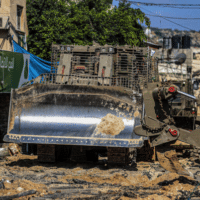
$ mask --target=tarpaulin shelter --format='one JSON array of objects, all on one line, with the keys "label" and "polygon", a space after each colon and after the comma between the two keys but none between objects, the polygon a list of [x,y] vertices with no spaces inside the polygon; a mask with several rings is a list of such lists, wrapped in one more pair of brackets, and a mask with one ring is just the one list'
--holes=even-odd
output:
[{"label": "tarpaulin shelter", "polygon": [[15,52],[29,54],[30,54],[29,72],[29,80],[31,80],[35,78],[41,74],[46,73],[50,73],[51,71],[51,62],[44,60],[32,54],[20,46],[13,40],[14,53]]}]

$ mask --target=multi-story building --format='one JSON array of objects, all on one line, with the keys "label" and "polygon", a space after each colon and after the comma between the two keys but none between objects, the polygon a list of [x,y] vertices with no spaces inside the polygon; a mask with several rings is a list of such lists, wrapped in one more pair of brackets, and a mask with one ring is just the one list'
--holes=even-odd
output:
[{"label": "multi-story building", "polygon": [[13,51],[13,45],[12,47],[11,37],[14,36],[13,38],[18,44],[26,49],[27,49],[26,40],[26,38],[28,34],[28,29],[26,11],[26,0],[0,0],[0,49],[2,50]]}]

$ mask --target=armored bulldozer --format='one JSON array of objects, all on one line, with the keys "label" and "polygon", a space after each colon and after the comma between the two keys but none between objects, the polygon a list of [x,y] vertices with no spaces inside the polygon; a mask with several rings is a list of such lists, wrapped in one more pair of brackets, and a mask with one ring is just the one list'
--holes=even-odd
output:
[{"label": "armored bulldozer", "polygon": [[[184,84],[189,85],[186,82],[179,85],[173,82],[159,81],[157,63],[152,61],[149,56],[149,52],[148,48],[142,48],[126,46],[84,46],[52,45],[52,63],[51,73],[41,75],[35,79],[30,81],[18,89],[11,90],[11,97],[9,113],[9,124],[7,133],[3,141],[24,144],[36,152],[40,161],[55,161],[58,157],[67,158],[73,161],[97,161],[100,155],[106,155],[109,163],[132,164],[136,156],[136,160],[143,158],[150,160],[155,159],[155,152],[157,153],[157,157],[163,167],[167,170],[184,174],[188,174],[185,170],[180,167],[175,153],[170,145],[174,143],[179,139],[192,145],[199,146],[199,136],[196,132],[195,126],[196,112],[194,112],[195,105],[198,101],[193,95],[184,92]],[[190,112],[193,122],[182,130],[179,117],[185,118],[186,110]],[[188,98],[176,105],[175,99],[181,97]],[[192,126],[193,130],[190,132],[185,129]],[[164,160],[167,164],[167,167],[163,164]],[[169,163],[174,166],[169,167]]]},{"label": "armored bulldozer", "polygon": [[[11,96],[9,118],[8,134],[4,137],[4,141],[9,142],[22,143],[25,151],[29,148],[29,152],[37,153],[39,161],[55,161],[60,149],[67,153],[62,157],[69,157],[72,161],[91,160],[97,160],[97,155],[102,154],[107,154],[108,158],[108,162],[129,163],[135,149],[143,146],[144,142],[147,138],[136,135],[133,131],[135,126],[140,124],[140,116],[142,110],[140,86],[147,84],[148,80],[147,53],[147,48],[114,47],[110,46],[72,46],[52,45],[52,73],[47,74],[43,74],[27,83],[21,88],[11,91]],[[120,131],[115,127],[122,126]]]}]

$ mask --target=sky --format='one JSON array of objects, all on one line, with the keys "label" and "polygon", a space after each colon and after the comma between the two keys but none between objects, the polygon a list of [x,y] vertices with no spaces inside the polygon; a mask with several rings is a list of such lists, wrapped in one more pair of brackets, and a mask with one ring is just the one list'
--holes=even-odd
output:
[{"label": "sky", "polygon": [[[146,14],[157,15],[162,16],[184,18],[200,18],[200,6],[198,7],[199,9],[183,9],[171,8],[154,6],[138,5],[141,7],[139,7],[132,3],[131,7],[137,9],[135,8],[140,8],[142,12]],[[178,24],[174,24],[160,17],[156,17],[147,15],[146,16],[150,18],[151,23],[151,27],[155,27],[159,28],[164,29],[168,28],[174,30],[174,29],[191,31],[190,30],[200,31],[200,19],[194,20],[189,20],[171,19],[167,19]],[[137,2],[153,3],[166,4],[200,4],[200,0],[150,0],[134,0]],[[120,1],[114,0],[113,0],[113,4],[114,6],[118,6],[119,2]],[[185,27],[178,26],[181,25]]]}]

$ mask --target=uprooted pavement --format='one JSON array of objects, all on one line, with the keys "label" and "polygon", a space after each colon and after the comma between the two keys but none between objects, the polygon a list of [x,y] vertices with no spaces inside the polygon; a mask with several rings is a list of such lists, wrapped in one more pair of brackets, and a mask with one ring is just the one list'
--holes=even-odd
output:
[{"label": "uprooted pavement", "polygon": [[149,162],[140,162],[135,166],[131,167],[115,166],[111,166],[107,165],[103,162],[95,163],[73,163],[68,161],[53,163],[39,163],[36,155],[24,155],[14,152],[16,153],[2,158],[0,164],[0,200],[11,199],[29,199],[33,200],[64,199],[86,199],[90,200],[95,199],[124,199],[122,200],[132,199],[143,200],[141,199],[152,200],[187,199],[192,195],[191,199],[198,199],[200,195],[200,186],[196,187],[198,184],[198,174],[200,171],[200,164],[198,160],[193,161],[188,158],[182,159],[179,162],[195,176],[193,177],[183,176],[173,173],[168,172],[161,167],[158,162],[151,163]]}]

